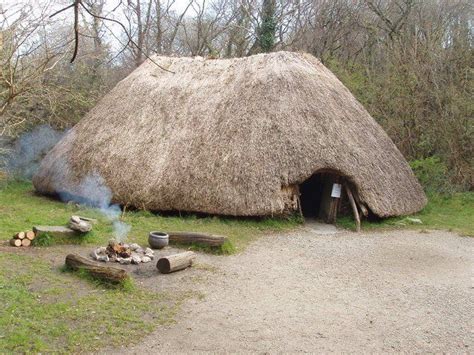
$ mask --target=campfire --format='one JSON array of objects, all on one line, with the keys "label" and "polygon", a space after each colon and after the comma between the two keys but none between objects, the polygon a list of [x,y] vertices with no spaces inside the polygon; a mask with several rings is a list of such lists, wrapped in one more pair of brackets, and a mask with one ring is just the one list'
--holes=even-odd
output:
[{"label": "campfire", "polygon": [[100,247],[91,252],[91,257],[95,260],[105,262],[117,262],[121,264],[137,264],[149,262],[154,259],[154,251],[149,248],[143,248],[139,245],[135,243],[130,244],[119,242],[112,238],[108,243],[107,247]]}]

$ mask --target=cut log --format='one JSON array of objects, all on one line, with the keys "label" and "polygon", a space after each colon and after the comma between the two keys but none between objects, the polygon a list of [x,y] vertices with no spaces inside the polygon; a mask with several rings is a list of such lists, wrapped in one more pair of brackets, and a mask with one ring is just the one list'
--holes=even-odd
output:
[{"label": "cut log", "polygon": [[30,240],[30,241],[34,239],[35,237],[35,233],[32,231],[27,231],[25,234],[26,238]]},{"label": "cut log", "polygon": [[91,261],[87,259],[76,254],[70,254],[66,256],[65,263],[67,266],[73,270],[85,270],[92,276],[99,279],[110,282],[117,283],[121,282],[125,280],[129,277],[127,271],[123,269],[114,267],[106,266]]},{"label": "cut log", "polygon": [[22,241],[19,239],[14,239],[14,238],[10,240],[10,244],[11,246],[20,247],[22,245]]},{"label": "cut log", "polygon": [[26,237],[26,233],[24,232],[19,232],[15,234],[14,238],[16,239],[20,239],[20,240],[25,238]]},{"label": "cut log", "polygon": [[52,236],[53,237],[72,237],[80,235],[80,234],[73,230],[69,228],[61,226],[35,226],[34,225],[33,230],[36,236],[40,234],[47,233],[47,234]]},{"label": "cut log", "polygon": [[164,257],[159,259],[157,263],[157,267],[160,272],[165,274],[170,273],[177,271],[182,270],[192,265],[194,258],[195,260],[196,254],[193,252],[189,251]]},{"label": "cut log", "polygon": [[214,235],[201,233],[189,232],[169,232],[169,240],[171,243],[176,242],[174,243],[189,244],[201,244],[209,246],[221,246],[227,241],[227,237],[223,236]]},{"label": "cut log", "polygon": [[357,207],[352,193],[350,189],[346,184],[345,186],[346,192],[348,196],[353,212],[356,223],[356,231],[359,232],[360,232],[361,228],[361,223]]},{"label": "cut log", "polygon": [[22,240],[21,241],[21,245],[25,247],[27,247],[31,245],[31,240],[26,238]]}]

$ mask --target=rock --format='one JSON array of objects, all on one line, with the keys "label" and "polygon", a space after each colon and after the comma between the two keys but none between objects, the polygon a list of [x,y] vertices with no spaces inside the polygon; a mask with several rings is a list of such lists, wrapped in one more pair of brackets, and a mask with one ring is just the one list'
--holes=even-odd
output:
[{"label": "rock", "polygon": [[151,259],[154,259],[154,251],[150,248],[147,247],[145,250],[144,254]]},{"label": "rock", "polygon": [[78,216],[72,216],[70,219],[69,224],[69,228],[70,228],[81,233],[86,233],[92,230],[92,226],[89,222],[81,220]]},{"label": "rock", "polygon": [[131,257],[125,258],[120,258],[120,257],[116,259],[120,264],[125,265],[131,264],[132,260],[132,258]]},{"label": "rock", "polygon": [[93,260],[97,260],[98,258],[98,256],[95,250],[91,252],[90,255]]},{"label": "rock", "polygon": [[138,249],[142,249],[141,248],[137,243],[133,243],[129,245],[129,248],[133,251],[137,251]]},{"label": "rock", "polygon": [[151,257],[145,256],[141,258],[142,263],[146,263],[151,262],[152,259],[150,258]]},{"label": "rock", "polygon": [[141,247],[140,247],[134,251],[137,253],[142,254],[146,253],[145,252],[144,249]]},{"label": "rock", "polygon": [[131,257],[131,263],[134,264],[138,264],[142,262],[142,257],[137,254],[133,254]]},{"label": "rock", "polygon": [[110,260],[108,256],[108,255],[105,254],[105,247],[99,247],[90,253],[91,257],[95,260],[104,262],[108,262]]},{"label": "rock", "polygon": [[98,255],[105,255],[106,253],[106,247],[100,247],[96,249],[95,252]]},{"label": "rock", "polygon": [[96,260],[99,261],[105,262],[109,262],[109,257],[106,255],[98,255]]}]

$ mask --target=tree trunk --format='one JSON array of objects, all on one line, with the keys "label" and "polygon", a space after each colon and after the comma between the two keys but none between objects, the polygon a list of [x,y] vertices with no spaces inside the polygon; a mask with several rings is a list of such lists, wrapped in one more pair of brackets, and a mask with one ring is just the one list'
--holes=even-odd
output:
[{"label": "tree trunk", "polygon": [[129,277],[126,270],[114,267],[106,266],[98,264],[76,254],[70,254],[66,256],[65,263],[67,266],[73,270],[85,270],[92,276],[99,279],[115,283],[118,283],[123,281]]},{"label": "tree trunk", "polygon": [[194,259],[196,255],[194,252],[188,251],[190,252],[185,252],[164,257],[158,260],[157,267],[160,272],[165,274],[170,273],[177,271],[182,270],[192,265]]}]

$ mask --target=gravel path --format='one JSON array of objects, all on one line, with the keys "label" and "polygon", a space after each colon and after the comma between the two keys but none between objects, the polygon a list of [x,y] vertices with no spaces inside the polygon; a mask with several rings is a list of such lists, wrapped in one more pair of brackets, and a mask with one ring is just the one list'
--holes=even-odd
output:
[{"label": "gravel path", "polygon": [[[473,290],[474,239],[443,232],[396,231],[358,234],[348,232],[321,235],[311,228],[295,232],[265,237],[252,244],[244,253],[229,257],[199,255],[199,259],[218,268],[195,286],[205,294],[204,300],[194,299],[185,303],[174,325],[159,329],[136,347],[121,350],[126,353],[253,352],[388,352],[392,351],[415,352],[474,352],[473,336],[474,312]],[[169,277],[185,280],[186,271]]]}]

